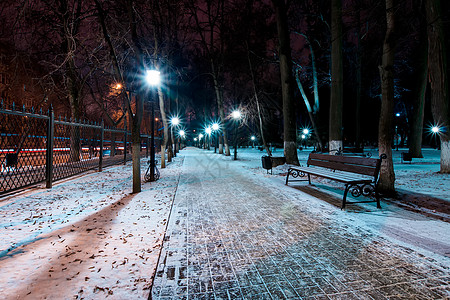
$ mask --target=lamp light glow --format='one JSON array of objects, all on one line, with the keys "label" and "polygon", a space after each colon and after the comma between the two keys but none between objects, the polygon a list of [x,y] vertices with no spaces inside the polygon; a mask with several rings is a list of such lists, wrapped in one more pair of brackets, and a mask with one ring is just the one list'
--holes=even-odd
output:
[{"label": "lamp light glow", "polygon": [[303,134],[305,135],[309,134],[309,129],[306,128],[302,130]]},{"label": "lamp light glow", "polygon": [[217,131],[220,127],[218,123],[213,123],[212,126],[212,130]]},{"label": "lamp light glow", "polygon": [[257,138],[255,136],[251,136],[251,140],[253,141]]},{"label": "lamp light glow", "polygon": [[177,117],[172,117],[171,120],[171,124],[174,126],[176,126],[180,124],[180,119]]},{"label": "lamp light glow", "polygon": [[234,110],[232,113],[232,117],[235,119],[240,119],[241,117],[242,116],[240,111],[238,110]]},{"label": "lamp light glow", "polygon": [[435,133],[436,134],[440,132],[440,127],[436,126],[433,126],[431,129],[432,133]]},{"label": "lamp light glow", "polygon": [[160,72],[156,70],[147,70],[145,75],[145,79],[149,85],[154,86],[156,86],[160,84],[161,80],[160,76]]}]

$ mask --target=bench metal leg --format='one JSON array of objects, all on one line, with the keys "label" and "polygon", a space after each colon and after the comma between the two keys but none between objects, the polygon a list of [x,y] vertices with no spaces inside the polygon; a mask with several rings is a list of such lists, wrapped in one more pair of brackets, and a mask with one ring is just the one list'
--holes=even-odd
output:
[{"label": "bench metal leg", "polygon": [[286,179],[285,185],[288,185],[289,176],[291,172],[291,171],[289,168],[288,171]]},{"label": "bench metal leg", "polygon": [[344,209],[346,205],[346,198],[349,190],[351,186],[352,185],[347,184],[346,186],[345,184],[345,190],[344,192],[342,205],[341,209]]},{"label": "bench metal leg", "polygon": [[310,175],[308,172],[308,180],[309,184],[311,184]]},{"label": "bench metal leg", "polygon": [[381,209],[380,198],[377,187],[377,185],[375,185],[375,195],[377,204],[377,208],[380,209]]}]

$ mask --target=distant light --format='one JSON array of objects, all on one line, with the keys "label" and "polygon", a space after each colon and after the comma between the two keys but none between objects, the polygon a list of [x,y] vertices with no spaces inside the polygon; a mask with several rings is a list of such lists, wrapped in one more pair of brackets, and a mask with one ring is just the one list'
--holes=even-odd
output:
[{"label": "distant light", "polygon": [[117,83],[113,88],[119,90],[123,88],[121,87],[123,87],[121,83]]},{"label": "distant light", "polygon": [[253,141],[257,138],[255,136],[251,136],[251,140]]},{"label": "distant light", "polygon": [[241,117],[241,112],[238,110],[236,110],[232,112],[232,117],[235,119],[240,119]]},{"label": "distant light", "polygon": [[401,114],[400,113],[396,113],[396,116],[399,117],[400,117]]},{"label": "distant light", "polygon": [[185,131],[184,130],[180,130],[179,133],[180,136],[183,137],[185,136]]},{"label": "distant light", "polygon": [[218,123],[213,123],[212,126],[212,130],[217,131],[220,127]]},{"label": "distant light", "polygon": [[305,135],[309,134],[309,129],[306,128],[302,130],[303,134]]},{"label": "distant light", "polygon": [[205,133],[209,135],[211,134],[212,130],[210,126],[209,126],[205,128]]},{"label": "distant light", "polygon": [[156,70],[147,70],[145,76],[145,78],[148,84],[152,86],[156,86],[160,84],[161,80],[160,76],[160,72]]},{"label": "distant light", "polygon": [[180,119],[178,117],[175,117],[171,118],[171,124],[175,126],[179,125],[180,123]]},{"label": "distant light", "polygon": [[199,135],[199,139],[202,139],[204,135],[200,133]]},{"label": "distant light", "polygon": [[305,137],[307,136],[303,134],[301,137],[303,139],[307,138]]},{"label": "distant light", "polygon": [[436,126],[433,126],[431,129],[432,132],[435,133],[439,133],[440,131],[440,127]]},{"label": "distant light", "polygon": [[194,138],[194,141],[197,141],[197,138]]}]

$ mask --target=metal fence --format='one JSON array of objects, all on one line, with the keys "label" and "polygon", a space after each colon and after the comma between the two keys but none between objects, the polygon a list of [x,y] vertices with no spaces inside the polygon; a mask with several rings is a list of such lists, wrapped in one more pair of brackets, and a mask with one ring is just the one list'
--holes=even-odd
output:
[{"label": "metal fence", "polygon": [[[28,186],[45,181],[48,188],[52,187],[52,182],[90,170],[101,170],[105,166],[124,163],[132,158],[129,154],[131,147],[130,141],[131,134],[122,129],[108,128],[100,124],[81,122],[75,122],[59,119],[55,119],[52,110],[46,115],[32,111],[28,111],[24,108],[20,111],[13,109],[5,109],[0,106],[0,195]],[[148,148],[148,135],[140,139],[145,143],[140,149]]]}]

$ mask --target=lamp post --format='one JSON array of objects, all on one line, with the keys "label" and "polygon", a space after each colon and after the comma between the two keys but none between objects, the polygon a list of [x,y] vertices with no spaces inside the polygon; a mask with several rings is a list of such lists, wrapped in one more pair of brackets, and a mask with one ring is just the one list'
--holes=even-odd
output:
[{"label": "lamp post", "polygon": [[177,148],[176,145],[177,145],[176,140],[173,134],[173,129],[174,125],[177,128],[180,123],[180,119],[177,117],[172,117],[171,120],[171,134],[173,141],[174,147],[173,152],[173,156],[176,157]]},{"label": "lamp post", "polygon": [[218,144],[218,138],[217,133],[220,127],[218,123],[213,123],[212,125],[212,129],[214,133],[214,153],[216,153]]},{"label": "lamp post", "polygon": [[232,112],[232,116],[235,121],[235,139],[234,156],[234,160],[237,160],[237,147],[238,143],[237,134],[238,122],[241,117],[242,116],[240,111],[238,110],[236,110]]},{"label": "lamp post", "polygon": [[251,136],[251,138],[250,138],[252,142],[252,148],[254,148],[254,143],[256,139],[256,137],[255,136]]},{"label": "lamp post", "polygon": [[[205,128],[205,133],[207,134],[207,138],[206,136],[205,140],[207,143],[207,150],[210,150],[211,136],[212,130],[211,126],[209,126]],[[207,141],[209,137],[209,142],[207,142]]]},{"label": "lamp post", "polygon": [[302,142],[303,145],[306,149],[306,141],[310,132],[311,131],[307,128],[304,128],[302,131],[302,136],[301,134]]},{"label": "lamp post", "polygon": [[[155,152],[154,129],[154,123],[155,119],[154,112],[154,106],[152,101],[150,101],[151,107],[151,132],[150,155],[150,182],[156,181],[155,174],[155,166],[156,168],[155,159]],[[160,72],[156,70],[147,70],[147,72],[145,78],[147,82],[150,86],[157,86],[159,85],[161,80],[160,76]]]},{"label": "lamp post", "polygon": [[203,136],[204,135],[200,133],[198,137],[199,139],[199,146],[201,149],[201,143]]},{"label": "lamp post", "polygon": [[[179,129],[178,135],[181,140],[183,140],[185,138],[186,134],[185,130],[181,129],[180,131]],[[179,149],[181,149],[181,145],[184,143],[180,141]]]}]

